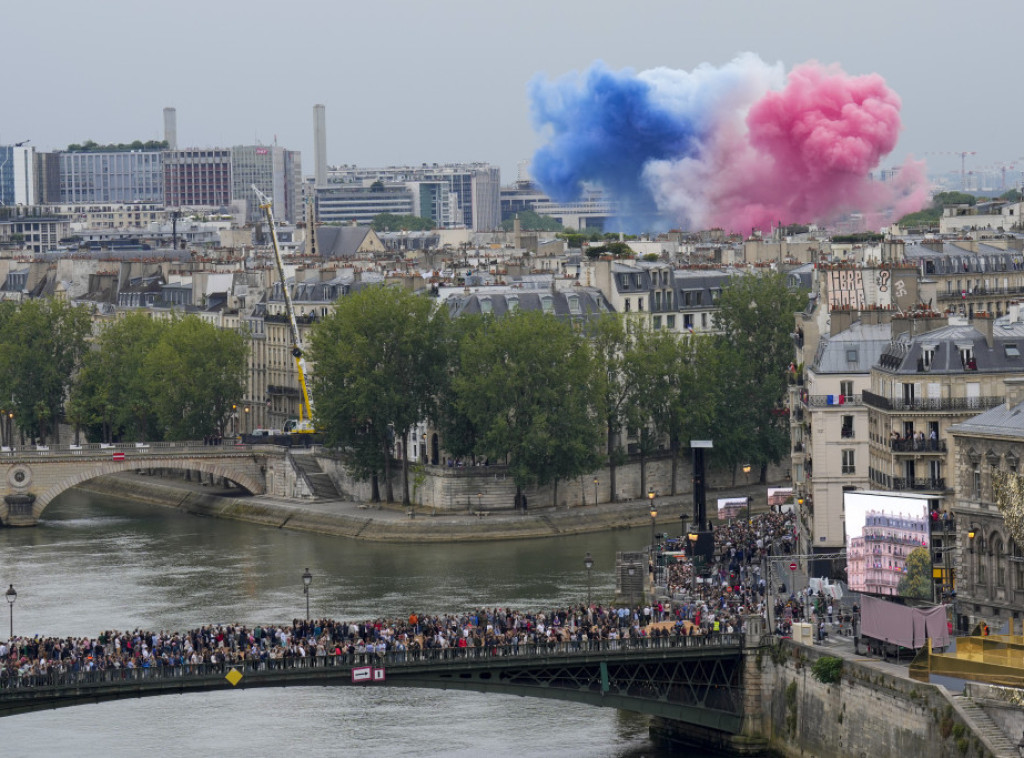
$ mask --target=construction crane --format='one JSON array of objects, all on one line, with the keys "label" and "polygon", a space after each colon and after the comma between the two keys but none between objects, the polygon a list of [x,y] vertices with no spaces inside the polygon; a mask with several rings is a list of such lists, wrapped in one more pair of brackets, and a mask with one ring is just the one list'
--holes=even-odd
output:
[{"label": "construction crane", "polygon": [[977,154],[976,151],[940,151],[938,152],[929,152],[924,154],[927,155],[959,156],[961,161],[961,191],[966,191],[966,179],[965,160],[968,155],[972,156]]},{"label": "construction crane", "polygon": [[292,345],[291,353],[295,360],[302,397],[299,410],[299,419],[287,421],[284,432],[306,434],[315,432],[312,420],[312,407],[305,378],[306,369],[301,339],[296,320],[290,292],[287,286],[282,258],[276,232],[276,226],[273,214],[272,200],[253,184],[252,189],[258,200],[260,209],[264,212],[269,227],[277,271],[281,285],[290,329]]}]

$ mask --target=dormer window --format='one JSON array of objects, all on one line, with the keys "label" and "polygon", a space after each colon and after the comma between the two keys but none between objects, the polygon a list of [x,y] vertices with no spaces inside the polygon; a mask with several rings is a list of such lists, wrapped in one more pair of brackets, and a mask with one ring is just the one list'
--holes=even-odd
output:
[{"label": "dormer window", "polygon": [[567,299],[568,309],[572,315],[580,315],[581,313],[580,301],[578,296],[574,295],[570,295]]},{"label": "dormer window", "polygon": [[934,357],[936,349],[936,345],[924,345],[922,348],[922,356],[923,366],[925,370],[930,370],[931,367],[934,361]]},{"label": "dormer window", "polygon": [[541,304],[543,313],[548,314],[554,313],[553,299],[550,295],[546,295],[541,297]]},{"label": "dormer window", "polygon": [[1004,348],[1006,357],[1009,358],[1020,358],[1020,352],[1017,344],[1005,344]]},{"label": "dormer window", "polygon": [[482,314],[493,314],[493,305],[492,301],[490,297],[483,297],[479,299],[480,310]]},{"label": "dormer window", "polygon": [[846,351],[846,358],[847,362],[852,363],[856,363],[858,359],[858,350],[855,348],[848,348]]}]

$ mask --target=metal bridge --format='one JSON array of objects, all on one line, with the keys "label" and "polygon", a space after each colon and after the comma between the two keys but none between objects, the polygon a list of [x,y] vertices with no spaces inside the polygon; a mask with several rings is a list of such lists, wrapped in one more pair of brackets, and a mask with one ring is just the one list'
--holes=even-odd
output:
[{"label": "metal bridge", "polygon": [[56,665],[45,673],[7,673],[0,677],[0,716],[129,698],[262,687],[313,686],[395,686],[461,690],[548,698],[634,711],[730,735],[741,733],[745,706],[743,637],[734,633],[703,636],[675,636],[622,641],[562,642],[552,645],[526,645],[460,649],[456,648],[333,656],[312,656],[224,663],[87,670]]}]

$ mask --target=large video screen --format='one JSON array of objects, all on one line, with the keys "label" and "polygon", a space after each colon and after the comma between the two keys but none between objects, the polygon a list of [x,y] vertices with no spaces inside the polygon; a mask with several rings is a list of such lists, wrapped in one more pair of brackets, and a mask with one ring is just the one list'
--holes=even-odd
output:
[{"label": "large video screen", "polygon": [[851,591],[881,596],[897,596],[930,600],[932,596],[932,570],[930,549],[929,502],[927,497],[887,492],[853,491],[844,493],[848,580]]},{"label": "large video screen", "polygon": [[719,520],[726,521],[742,517],[743,512],[747,508],[748,500],[746,497],[733,497],[731,498],[719,498],[717,501],[717,515]]}]

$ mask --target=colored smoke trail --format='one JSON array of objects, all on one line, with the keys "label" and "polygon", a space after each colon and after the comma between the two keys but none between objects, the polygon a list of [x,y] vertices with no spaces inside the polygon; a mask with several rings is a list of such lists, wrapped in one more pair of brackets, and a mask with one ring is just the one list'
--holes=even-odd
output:
[{"label": "colored smoke trail", "polygon": [[812,62],[798,66],[785,77],[781,65],[770,66],[751,54],[744,54],[720,69],[705,64],[690,72],[660,68],[637,73],[628,70],[613,72],[597,61],[584,75],[574,73],[553,81],[535,79],[530,86],[536,127],[549,133],[549,142],[534,155],[532,174],[541,186],[557,201],[577,200],[585,183],[600,184],[620,202],[624,230],[656,230],[676,226],[693,229],[716,227],[743,233],[781,223],[826,223],[855,210],[875,222],[888,212],[899,215],[921,208],[928,202],[921,164],[907,162],[895,183],[872,182],[869,174],[896,145],[900,126],[900,100],[879,75],[850,77],[835,66],[824,67]]}]

